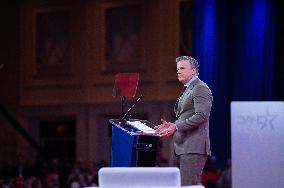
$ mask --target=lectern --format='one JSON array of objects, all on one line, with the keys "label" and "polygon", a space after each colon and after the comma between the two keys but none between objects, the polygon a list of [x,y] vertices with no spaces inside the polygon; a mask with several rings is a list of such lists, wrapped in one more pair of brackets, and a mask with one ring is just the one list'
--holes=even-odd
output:
[{"label": "lectern", "polygon": [[150,167],[156,166],[156,160],[158,147],[159,137],[151,127],[153,127],[152,123],[146,120],[130,119],[131,120],[111,119],[110,118],[109,122],[112,126],[112,136],[111,159],[111,167]]}]

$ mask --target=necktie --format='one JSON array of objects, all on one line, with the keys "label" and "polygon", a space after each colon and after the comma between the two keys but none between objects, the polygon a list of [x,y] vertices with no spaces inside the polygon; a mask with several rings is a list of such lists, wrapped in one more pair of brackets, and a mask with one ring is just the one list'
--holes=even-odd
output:
[{"label": "necktie", "polygon": [[178,106],[178,104],[180,99],[184,93],[187,87],[188,86],[184,86],[175,104],[174,109],[176,113]]}]

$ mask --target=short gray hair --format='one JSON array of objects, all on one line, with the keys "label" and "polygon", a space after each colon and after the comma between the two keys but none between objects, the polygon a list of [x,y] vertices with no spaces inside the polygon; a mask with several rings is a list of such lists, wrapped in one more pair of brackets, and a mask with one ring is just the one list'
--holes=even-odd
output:
[{"label": "short gray hair", "polygon": [[188,56],[181,56],[176,58],[176,63],[180,62],[181,61],[187,60],[190,64],[191,66],[191,68],[195,68],[197,71],[198,73],[199,69],[199,65],[197,60],[192,57]]}]

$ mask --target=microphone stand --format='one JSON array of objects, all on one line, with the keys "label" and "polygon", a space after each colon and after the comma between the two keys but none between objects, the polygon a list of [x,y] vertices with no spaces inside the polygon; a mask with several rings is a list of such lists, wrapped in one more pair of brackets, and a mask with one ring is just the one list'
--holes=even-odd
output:
[{"label": "microphone stand", "polygon": [[121,116],[125,115],[124,114],[124,110],[126,97],[124,96],[122,96],[121,101]]},{"label": "microphone stand", "polygon": [[122,125],[125,125],[127,120],[129,120],[129,114],[130,112],[134,107],[137,103],[138,102],[145,96],[141,95],[134,103],[127,111],[121,119],[122,123]]}]

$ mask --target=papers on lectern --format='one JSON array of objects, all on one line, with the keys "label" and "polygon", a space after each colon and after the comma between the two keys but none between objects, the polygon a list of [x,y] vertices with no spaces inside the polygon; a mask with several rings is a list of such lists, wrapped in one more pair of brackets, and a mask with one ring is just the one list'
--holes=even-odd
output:
[{"label": "papers on lectern", "polygon": [[155,132],[155,130],[150,127],[149,127],[143,123],[139,121],[127,121],[127,124],[132,126],[145,133],[152,134],[156,133]]}]

